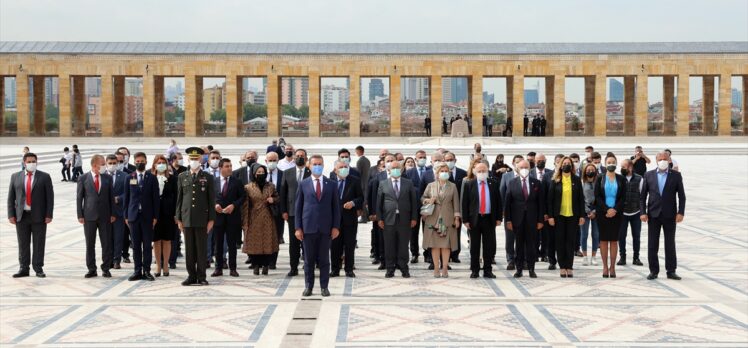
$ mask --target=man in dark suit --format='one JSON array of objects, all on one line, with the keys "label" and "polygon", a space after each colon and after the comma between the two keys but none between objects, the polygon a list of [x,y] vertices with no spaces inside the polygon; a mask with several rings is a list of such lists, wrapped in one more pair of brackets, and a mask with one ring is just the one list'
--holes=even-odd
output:
[{"label": "man in dark suit", "polygon": [[496,250],[496,227],[501,224],[503,210],[501,204],[498,183],[488,175],[488,166],[484,163],[478,163],[473,169],[476,179],[464,181],[464,189],[461,201],[463,223],[468,230],[470,236],[471,272],[471,278],[478,278],[480,267],[479,260],[481,248],[481,242],[483,242],[483,274],[485,278],[496,278],[491,269]]},{"label": "man in dark suit", "polygon": [[[122,243],[121,258],[123,263],[130,263],[130,253],[129,251],[131,246],[130,235],[130,228],[125,224]],[[134,165],[131,171],[130,166],[125,160],[125,154],[127,153],[129,158],[129,153],[127,149],[122,147],[115,152],[118,162],[118,169],[129,176],[134,170]],[[125,223],[123,220],[123,224]],[[124,213],[124,206],[123,211]]]},{"label": "man in dark suit", "polygon": [[[47,224],[51,223],[53,217],[54,199],[53,185],[50,177],[47,173],[36,170],[37,164],[37,157],[34,153],[28,152],[23,157],[25,169],[12,175],[8,192],[7,205],[8,221],[17,227],[19,270],[12,278],[29,277],[29,267],[32,265],[37,277],[43,278],[47,275],[43,272],[46,232]],[[31,249],[32,240],[34,248],[32,256]]]},{"label": "man in dark suit", "polygon": [[152,261],[152,249],[153,229],[157,221],[160,204],[159,185],[157,179],[150,171],[146,171],[147,158],[144,152],[137,152],[134,156],[136,171],[131,173],[125,193],[125,205],[124,218],[131,231],[131,239],[133,244],[134,272],[128,280],[133,281],[143,279],[151,281],[156,280],[150,272]]},{"label": "man in dark suit", "polygon": [[[278,145],[278,141],[275,139],[273,139],[271,145],[267,147],[266,152],[266,154],[271,152],[278,153],[280,147]],[[281,152],[282,154],[282,151]]]},{"label": "man in dark suit", "polygon": [[257,163],[258,155],[256,151],[250,150],[245,153],[244,158],[246,165],[244,165],[239,168],[234,170],[232,174],[235,178],[239,179],[243,186],[245,186],[251,182],[252,182],[251,167]]},{"label": "man in dark suit", "polygon": [[339,234],[341,215],[337,186],[334,182],[323,176],[324,164],[322,155],[313,155],[310,160],[312,176],[302,181],[297,191],[295,206],[295,236],[304,244],[305,256],[304,272],[305,276],[305,288],[302,295],[306,297],[310,296],[314,287],[315,265],[319,265],[321,294],[325,297],[330,296],[328,288],[330,267],[330,252],[331,240],[337,238]]},{"label": "man in dark suit", "polygon": [[[360,178],[360,182],[364,196],[364,200],[366,200],[366,195],[367,187],[369,180],[371,167],[371,163],[369,159],[365,156],[365,151],[364,146],[358,145],[355,150],[358,157],[355,167],[361,175]],[[365,206],[363,208],[363,213],[360,218],[359,222],[364,223],[367,221],[368,211]]]},{"label": "man in dark suit", "polygon": [[[238,277],[236,258],[236,242],[241,232],[241,208],[245,199],[245,191],[239,180],[232,176],[232,164],[229,158],[224,158],[219,161],[219,165],[221,177],[215,179],[216,194],[215,203],[216,219],[213,228],[216,249],[215,254],[219,255],[224,243],[224,239],[228,241],[228,261],[231,277]],[[211,276],[214,277],[223,275],[223,257],[216,257],[216,266]]]},{"label": "man in dark suit", "polygon": [[[456,156],[453,152],[448,152],[444,154],[444,160],[447,164],[450,170],[450,176],[449,181],[453,182],[456,185],[458,193],[461,195],[462,186],[462,182],[467,175],[466,171],[456,166]],[[459,255],[461,251],[461,226],[457,226],[457,234],[458,244],[457,250],[453,251],[450,256],[452,262],[456,263],[460,263]]]},{"label": "man in dark suit", "polygon": [[298,267],[301,255],[302,245],[301,241],[295,237],[295,218],[296,214],[295,207],[295,203],[297,195],[297,191],[300,183],[311,175],[311,171],[306,166],[306,151],[298,148],[295,152],[295,167],[285,170],[281,179],[279,195],[281,216],[288,223],[289,243],[290,271],[286,275],[290,277],[298,275]]},{"label": "man in dark suit", "polygon": [[125,229],[125,225],[123,217],[124,211],[125,190],[127,187],[127,181],[128,175],[117,169],[118,161],[116,155],[111,154],[106,156],[106,172],[111,178],[112,185],[111,188],[114,199],[114,204],[112,207],[112,214],[116,217],[111,227],[112,231],[112,241],[113,253],[112,258],[113,264],[112,268],[117,269],[121,268],[122,253]]},{"label": "man in dark suit", "polygon": [[[541,189],[546,193],[550,185],[550,180],[552,180],[552,170],[546,168],[546,156],[542,153],[537,153],[535,156],[535,167],[531,169],[529,177],[539,180],[541,183]],[[544,228],[539,233],[539,235],[536,239],[536,249],[538,250],[538,254],[543,262],[549,261],[549,254],[555,260],[553,256],[555,249],[553,249],[552,235],[548,224],[544,224]],[[548,216],[544,216],[544,220],[547,220]]]},{"label": "man in dark suit", "polygon": [[[406,170],[405,177],[411,180],[416,190],[417,204],[417,208],[420,212],[421,204],[420,198],[422,195],[421,180],[421,176],[425,175],[425,162],[426,156],[425,151],[419,150],[416,154],[416,167]],[[419,237],[421,232],[420,219],[417,219],[417,223],[411,230],[410,241],[411,263],[418,263],[419,250],[420,248]],[[419,167],[420,162],[424,164],[422,167]]]},{"label": "man in dark suit", "polygon": [[409,179],[401,177],[401,164],[397,161],[392,161],[389,170],[390,178],[380,181],[377,192],[376,213],[379,227],[383,231],[384,239],[386,265],[387,271],[385,277],[389,278],[394,277],[396,264],[400,269],[404,278],[410,278],[408,266],[408,245],[411,230],[416,224],[419,214],[415,188]]},{"label": "man in dark suit", "polygon": [[660,270],[658,255],[660,231],[664,230],[665,248],[665,265],[668,279],[680,280],[682,278],[676,274],[677,262],[675,240],[676,224],[682,222],[684,215],[686,199],[682,177],[680,173],[669,168],[669,155],[664,150],[656,155],[657,169],[645,173],[640,198],[641,212],[642,214],[640,218],[642,222],[648,223],[648,256],[650,273],[646,279],[652,280],[656,279]]},{"label": "man in dark suit", "polygon": [[516,243],[516,266],[515,279],[523,276],[523,267],[526,261],[531,279],[536,277],[534,266],[537,256],[537,249],[535,245],[535,238],[537,238],[538,232],[543,226],[545,199],[545,194],[542,190],[542,185],[540,181],[529,177],[529,162],[522,160],[516,168],[520,175],[508,184],[504,205],[504,215],[508,231],[514,232]]},{"label": "man in dark suit", "polygon": [[[172,245],[171,254],[169,257],[169,266],[172,270],[176,268],[176,262],[178,257],[181,257],[180,247],[181,243],[181,234],[178,228],[175,227],[173,236],[171,242]],[[183,164],[183,155],[179,152],[173,152],[169,156],[170,169],[174,177],[178,177],[178,175],[188,170]]]},{"label": "man in dark suit", "polygon": [[350,176],[348,163],[341,161],[335,161],[337,181],[334,181],[338,188],[339,201],[341,214],[340,231],[340,236],[332,241],[331,250],[331,277],[336,277],[340,275],[341,263],[341,259],[345,254],[345,273],[346,277],[355,277],[353,270],[355,255],[355,249],[356,245],[358,216],[363,206],[363,194],[360,183],[359,178]]},{"label": "man in dark suit", "polygon": [[[272,183],[275,188],[276,192],[279,192],[281,183],[283,176],[283,171],[279,170],[278,167],[279,158],[277,153],[270,152],[265,155],[265,160],[267,168],[267,182]],[[277,237],[280,244],[284,244],[283,230],[284,230],[282,214],[278,209],[271,210],[273,213],[273,217],[275,224]],[[271,269],[276,269],[277,265],[278,251],[272,254],[269,267]]]},{"label": "man in dark suit", "polygon": [[83,225],[86,245],[86,263],[89,272],[85,274],[85,278],[97,277],[95,251],[96,233],[98,229],[102,252],[102,275],[107,278],[111,277],[110,269],[113,262],[113,247],[112,224],[116,218],[113,211],[115,206],[112,184],[112,178],[106,174],[104,157],[98,154],[91,157],[91,172],[82,175],[77,182],[77,195],[76,206],[78,221]]},{"label": "man in dark suit", "polygon": [[376,222],[380,219],[377,215],[378,187],[379,188],[380,181],[385,180],[389,177],[388,170],[392,163],[396,161],[395,156],[387,153],[384,157],[385,165],[385,169],[380,171],[370,178],[369,184],[367,188],[367,193],[368,199],[367,203],[369,207],[369,219],[373,222],[372,227],[372,234],[371,238],[374,249],[374,260],[371,264],[379,264],[378,270],[386,270],[384,233]]},{"label": "man in dark suit", "polygon": [[[507,265],[506,270],[516,270],[516,265],[515,235],[510,229],[509,231],[507,224],[504,224],[505,236],[505,250]],[[522,155],[515,155],[513,158],[513,164],[514,170],[506,173],[502,177],[499,188],[502,202],[506,203],[506,195],[511,181],[520,176],[517,167],[520,162],[524,159]],[[501,205],[505,208],[507,206]]]},{"label": "man in dark suit", "polygon": [[[355,168],[350,166],[351,157],[350,152],[345,148],[341,148],[343,149],[338,150],[338,161],[341,161],[347,164],[349,169],[349,175],[360,179],[361,175],[359,171]],[[337,181],[338,179],[336,176],[336,170],[332,170],[329,175],[329,178],[334,181]]]}]

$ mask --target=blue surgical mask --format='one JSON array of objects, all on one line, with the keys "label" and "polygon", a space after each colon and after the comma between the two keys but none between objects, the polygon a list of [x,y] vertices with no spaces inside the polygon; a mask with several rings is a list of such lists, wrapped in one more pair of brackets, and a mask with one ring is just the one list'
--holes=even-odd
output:
[{"label": "blue surgical mask", "polygon": [[390,170],[390,175],[395,178],[399,178],[401,175],[401,173],[400,168],[394,168]]},{"label": "blue surgical mask", "polygon": [[348,176],[349,172],[349,168],[345,167],[338,169],[338,176],[341,178],[345,178]]},{"label": "blue surgical mask", "polygon": [[439,173],[439,177],[441,180],[445,180],[445,181],[449,179],[450,174],[446,172],[441,172]]},{"label": "blue surgical mask", "polygon": [[323,165],[313,165],[311,171],[313,175],[317,176],[321,176],[323,173]]}]

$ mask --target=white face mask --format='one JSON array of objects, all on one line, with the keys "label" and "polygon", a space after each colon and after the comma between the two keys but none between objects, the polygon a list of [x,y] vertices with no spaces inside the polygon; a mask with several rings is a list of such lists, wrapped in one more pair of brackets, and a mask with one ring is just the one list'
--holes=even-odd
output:
[{"label": "white face mask", "polygon": [[417,166],[420,167],[424,167],[426,164],[426,159],[424,158],[419,158],[421,159],[417,159]]},{"label": "white face mask", "polygon": [[478,180],[483,181],[487,180],[488,176],[488,173],[486,172],[480,172],[475,174]]},{"label": "white face mask", "polygon": [[220,160],[218,159],[211,159],[209,163],[210,167],[214,169],[217,168]]},{"label": "white face mask", "polygon": [[243,160],[241,161],[240,162],[241,167],[246,167],[247,165],[246,161]]},{"label": "white face mask", "polygon": [[166,171],[167,167],[167,165],[165,163],[161,163],[156,165],[156,169],[158,173],[162,173]]},{"label": "white face mask", "polygon": [[446,161],[447,165],[450,170],[453,170],[455,166],[455,161]]},{"label": "white face mask", "polygon": [[277,163],[276,161],[272,161],[267,163],[269,171],[270,170],[275,170],[277,167]]},{"label": "white face mask", "polygon": [[32,172],[32,173],[36,170],[37,166],[37,163],[26,163],[25,167],[28,172]]},{"label": "white face mask", "polygon": [[106,166],[106,170],[111,173],[114,173],[117,169],[117,165],[109,164]]},{"label": "white face mask", "polygon": [[522,178],[526,178],[529,174],[529,170],[527,168],[523,168],[519,170],[520,175]]},{"label": "white face mask", "polygon": [[125,164],[129,163],[129,155],[125,155],[124,158],[124,162]]},{"label": "white face mask", "polygon": [[184,166],[184,159],[180,159],[179,158],[178,163],[180,166]]},{"label": "white face mask", "polygon": [[439,179],[444,181],[449,179],[449,173],[445,172],[440,172],[439,175]]},{"label": "white face mask", "polygon": [[200,166],[200,162],[197,160],[191,160],[190,163],[190,168],[193,170],[198,169]]},{"label": "white face mask", "polygon": [[669,162],[665,160],[662,160],[657,163],[658,167],[661,171],[667,170],[669,166]]},{"label": "white face mask", "polygon": [[108,169],[104,166],[101,166],[99,169],[99,174],[106,174],[107,170]]}]

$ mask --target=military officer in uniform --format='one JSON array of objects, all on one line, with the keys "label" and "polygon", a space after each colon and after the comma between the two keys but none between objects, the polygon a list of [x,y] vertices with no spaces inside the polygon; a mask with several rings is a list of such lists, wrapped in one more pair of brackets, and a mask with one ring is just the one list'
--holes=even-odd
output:
[{"label": "military officer in uniform", "polygon": [[187,286],[195,284],[208,285],[206,278],[206,249],[207,233],[211,230],[216,217],[215,204],[214,178],[208,173],[201,170],[200,159],[205,152],[199,147],[191,147],[186,150],[189,160],[189,170],[182,173],[178,176],[178,184],[176,218],[179,229],[184,233],[186,254],[186,268],[188,272],[188,278],[181,284]]}]

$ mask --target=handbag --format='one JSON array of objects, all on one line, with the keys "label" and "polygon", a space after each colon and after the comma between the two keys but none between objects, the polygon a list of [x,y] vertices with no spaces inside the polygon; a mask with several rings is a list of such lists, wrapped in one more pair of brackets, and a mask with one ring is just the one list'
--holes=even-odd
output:
[{"label": "handbag", "polygon": [[433,213],[435,208],[435,204],[433,203],[423,205],[420,209],[420,215],[425,217],[427,216],[431,216]]}]

